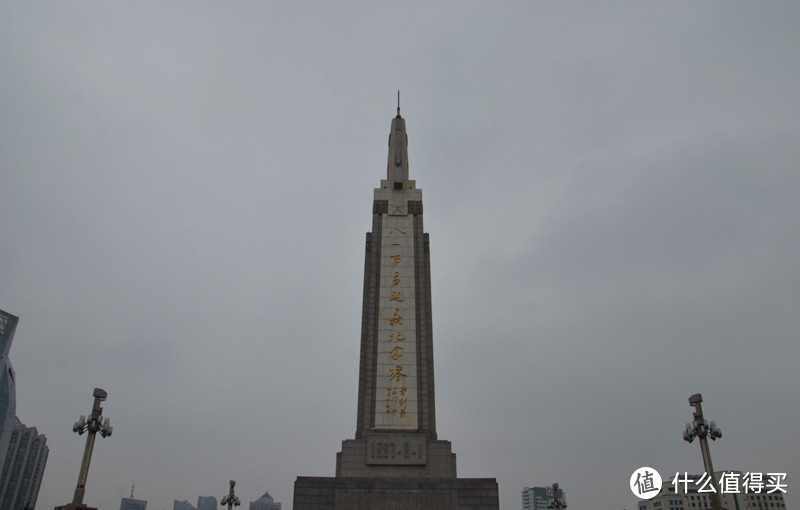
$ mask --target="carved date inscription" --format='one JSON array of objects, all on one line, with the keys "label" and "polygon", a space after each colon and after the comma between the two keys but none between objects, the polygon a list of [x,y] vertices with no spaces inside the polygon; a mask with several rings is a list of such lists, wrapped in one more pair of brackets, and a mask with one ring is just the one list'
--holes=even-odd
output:
[{"label": "carved date inscription", "polygon": [[427,461],[425,436],[421,434],[381,434],[368,437],[367,446],[367,464],[376,465],[425,465]]}]

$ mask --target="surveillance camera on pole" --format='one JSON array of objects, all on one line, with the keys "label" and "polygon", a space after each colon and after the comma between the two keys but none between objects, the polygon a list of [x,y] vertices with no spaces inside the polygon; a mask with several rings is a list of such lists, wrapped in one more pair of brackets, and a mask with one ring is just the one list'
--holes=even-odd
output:
[{"label": "surveillance camera on pole", "polygon": [[225,506],[227,504],[228,510],[232,510],[233,506],[240,506],[240,501],[239,497],[235,495],[235,490],[234,490],[236,483],[233,479],[229,483],[230,487],[229,489],[229,493],[223,497],[220,501],[220,505]]},{"label": "surveillance camera on pole", "polygon": [[553,500],[549,502],[547,508],[560,509],[567,509],[567,504],[559,498],[559,484],[555,482],[552,486]]},{"label": "surveillance camera on pole", "polygon": [[107,437],[111,436],[113,430],[107,417],[103,422],[102,417],[103,410],[100,404],[107,399],[108,393],[104,390],[99,388],[95,388],[93,394],[94,399],[92,411],[87,421],[86,415],[81,415],[78,421],[73,424],[73,431],[81,435],[85,432],[87,433],[87,439],[77,485],[72,503],[66,505],[55,507],[58,510],[96,510],[85,505],[83,502],[88,472],[96,436],[97,432],[103,437]]},{"label": "surveillance camera on pole", "polygon": [[703,415],[702,406],[702,395],[698,393],[693,395],[688,399],[691,406],[695,408],[693,415],[693,423],[687,423],[683,435],[683,439],[691,444],[695,438],[699,438],[700,446],[706,472],[710,478],[714,490],[710,495],[712,510],[724,510],[721,504],[721,500],[719,494],[719,487],[714,475],[707,438],[714,440],[722,437],[722,433],[714,421],[706,422]]}]

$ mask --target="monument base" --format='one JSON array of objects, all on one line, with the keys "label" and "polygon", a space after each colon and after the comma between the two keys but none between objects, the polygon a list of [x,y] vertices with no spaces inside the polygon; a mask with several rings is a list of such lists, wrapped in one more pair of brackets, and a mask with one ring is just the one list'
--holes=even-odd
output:
[{"label": "monument base", "polygon": [[449,441],[426,439],[425,434],[404,432],[400,433],[372,432],[364,439],[346,440],[342,442],[342,451],[337,453],[336,478],[402,478],[425,479],[453,479],[457,478],[456,467],[456,456]]},{"label": "monument base", "polygon": [[298,477],[295,483],[293,506],[294,510],[490,510],[499,510],[498,486],[495,479],[405,479]]}]

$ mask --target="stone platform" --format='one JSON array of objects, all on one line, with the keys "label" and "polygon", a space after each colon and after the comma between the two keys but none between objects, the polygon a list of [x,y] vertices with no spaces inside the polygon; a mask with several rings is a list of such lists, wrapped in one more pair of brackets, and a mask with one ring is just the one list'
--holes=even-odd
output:
[{"label": "stone platform", "polygon": [[366,439],[346,440],[342,442],[342,451],[337,453],[336,478],[402,478],[425,479],[457,479],[456,466],[456,456],[449,441],[427,439],[424,434],[414,433],[369,432]]},{"label": "stone platform", "polygon": [[422,510],[499,510],[498,487],[496,480],[492,478],[464,479],[429,479],[415,480],[405,479],[298,477],[295,483],[293,510],[403,510],[407,509]]}]

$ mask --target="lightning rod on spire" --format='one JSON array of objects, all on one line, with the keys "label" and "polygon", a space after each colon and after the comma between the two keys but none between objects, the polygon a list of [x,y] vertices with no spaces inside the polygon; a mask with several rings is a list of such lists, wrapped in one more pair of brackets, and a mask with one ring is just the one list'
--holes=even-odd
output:
[{"label": "lightning rod on spire", "polygon": [[398,88],[397,95],[397,115],[399,118],[400,114],[400,92]]}]

